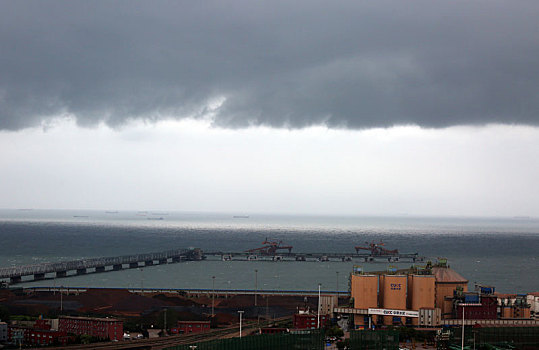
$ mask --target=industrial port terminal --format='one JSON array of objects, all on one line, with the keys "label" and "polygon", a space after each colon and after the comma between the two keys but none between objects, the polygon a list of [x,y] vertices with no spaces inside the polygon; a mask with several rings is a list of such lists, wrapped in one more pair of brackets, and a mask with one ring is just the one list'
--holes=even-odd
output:
[{"label": "industrial port terminal", "polygon": [[[294,253],[291,246],[283,245],[282,241],[270,241],[266,239],[260,247],[238,252],[211,251],[205,252],[200,248],[184,249],[179,249],[150,253],[145,253],[112,257],[104,257],[18,266],[0,268],[0,279],[9,279],[9,284],[14,284],[26,281],[33,281],[51,278],[63,278],[91,273],[101,273],[121,270],[127,268],[138,268],[162,264],[177,263],[184,261],[199,261],[209,259],[219,259],[225,261],[314,261],[329,262],[333,261],[350,262],[356,261],[371,262],[378,260],[393,262],[401,261],[422,262],[426,258],[416,253],[401,253],[397,250],[388,250],[383,247],[384,243],[366,242],[366,246],[354,246],[355,252],[313,252]],[[22,279],[26,276],[32,276],[33,279]]]},{"label": "industrial port terminal", "polygon": [[[342,349],[344,345],[351,349],[384,349],[415,348],[416,338],[423,341],[423,349],[449,350],[459,348],[496,349],[513,349],[526,350],[539,348],[539,293],[517,294],[500,294],[493,286],[476,284],[469,290],[469,281],[450,267],[446,258],[427,259],[417,253],[403,254],[396,249],[386,249],[383,243],[371,242],[356,246],[352,252],[292,253],[293,246],[266,239],[260,247],[237,252],[205,251],[198,248],[167,250],[169,251],[1,268],[0,278],[10,281],[0,288],[1,307],[23,315],[38,314],[35,320],[20,322],[15,319],[9,323],[0,322],[0,341],[10,346],[53,346],[86,349],[98,348],[111,349],[269,349],[266,345],[271,342],[271,349]],[[263,261],[269,264],[312,262],[350,262],[347,288],[333,290],[328,288],[294,290],[258,288],[255,269],[255,289],[189,288],[111,288],[48,286],[17,286],[22,282],[147,267],[164,264],[203,260],[244,262]],[[395,261],[413,262],[410,267],[398,269],[393,263],[381,271],[366,271],[361,263]],[[90,334],[97,343],[84,345],[79,342]],[[337,328],[343,335],[339,341],[330,336]]]},{"label": "industrial port terminal", "polygon": [[[25,313],[40,312],[36,320],[0,324],[7,331],[4,340],[9,346],[38,346],[55,345],[62,350],[66,344],[69,348],[91,349],[95,348],[114,349],[270,349],[263,344],[271,341],[272,349],[337,349],[328,341],[334,338],[328,336],[336,327],[341,328],[347,341],[340,340],[341,346],[348,343],[348,349],[384,349],[414,348],[446,350],[459,348],[470,349],[477,345],[476,349],[537,349],[539,345],[539,293],[519,294],[500,294],[491,286],[477,284],[470,290],[468,280],[449,267],[446,259],[440,258],[435,261],[402,269],[390,268],[384,271],[366,271],[359,265],[351,266],[347,291],[323,290],[205,289],[54,287],[15,287],[0,290],[4,306]],[[81,345],[76,335],[91,334],[99,343]],[[56,315],[44,318],[43,314]],[[141,337],[139,330],[146,332]]]}]

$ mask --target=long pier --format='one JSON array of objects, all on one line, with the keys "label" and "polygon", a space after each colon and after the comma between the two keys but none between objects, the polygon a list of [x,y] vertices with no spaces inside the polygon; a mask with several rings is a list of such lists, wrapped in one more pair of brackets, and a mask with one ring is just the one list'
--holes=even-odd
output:
[{"label": "long pier", "polygon": [[[66,277],[76,275],[83,275],[89,272],[95,272],[95,273],[121,270],[125,267],[132,268],[139,268],[141,263],[145,266],[150,266],[156,264],[166,264],[170,262],[177,262],[193,260],[202,260],[203,257],[201,249],[177,249],[167,251],[143,254],[128,255],[113,257],[106,257],[83,259],[77,260],[8,267],[0,268],[0,279],[5,279],[9,278],[11,284],[22,282],[22,277],[27,276],[33,276],[34,280],[40,280],[45,279],[45,275],[52,273],[58,278]],[[69,274],[69,272],[74,272],[74,274]],[[93,269],[93,271],[88,270]]]},{"label": "long pier", "polygon": [[278,253],[274,255],[255,254],[248,252],[233,252],[212,251],[203,253],[205,257],[211,256],[219,258],[224,261],[236,260],[239,261],[258,261],[256,260],[265,261],[324,261],[322,262],[339,261],[345,262],[348,261],[355,261],[372,262],[382,260],[389,262],[396,262],[403,260],[414,262],[422,262],[425,258],[416,253],[399,254],[389,255],[379,255],[352,253],[287,253],[289,252]]},{"label": "long pier", "polygon": [[424,261],[424,258],[415,253],[410,254],[378,255],[351,253],[296,253],[286,252],[273,255],[255,254],[247,252],[228,252],[216,251],[204,252],[200,249],[178,249],[152,253],[119,256],[115,257],[104,257],[28,265],[0,268],[0,280],[9,278],[10,284],[22,283],[24,276],[33,276],[33,281],[49,278],[61,278],[92,273],[98,273],[121,270],[125,268],[134,268],[185,261],[205,260],[208,256],[225,261],[233,260],[238,261],[319,261],[326,262],[335,261],[349,262],[356,261],[373,262],[381,259],[390,262],[396,262],[403,260],[414,262]]}]

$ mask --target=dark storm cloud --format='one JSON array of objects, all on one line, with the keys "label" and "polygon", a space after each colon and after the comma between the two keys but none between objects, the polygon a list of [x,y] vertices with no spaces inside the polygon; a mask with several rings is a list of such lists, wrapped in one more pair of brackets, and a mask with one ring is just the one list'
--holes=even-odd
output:
[{"label": "dark storm cloud", "polygon": [[333,127],[361,128],[402,124],[418,124],[429,128],[462,124],[505,123],[539,124],[539,2],[534,1],[314,1],[274,1],[249,1],[121,2],[55,1],[3,1],[0,5],[0,129],[18,129],[37,124],[59,114],[74,114],[81,125],[93,125],[100,121],[116,126],[131,118],[158,119],[166,115],[203,115],[208,102],[223,96],[226,100],[216,112],[215,124],[227,127],[262,125],[293,128],[323,123]]}]

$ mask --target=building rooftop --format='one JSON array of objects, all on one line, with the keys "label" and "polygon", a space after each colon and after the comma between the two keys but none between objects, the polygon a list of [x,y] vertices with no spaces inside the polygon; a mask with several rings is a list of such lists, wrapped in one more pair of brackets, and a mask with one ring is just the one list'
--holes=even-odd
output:
[{"label": "building rooftop", "polygon": [[516,298],[517,296],[517,294],[511,293],[494,293],[495,296],[499,298]]},{"label": "building rooftop", "polygon": [[468,280],[463,277],[458,273],[452,269],[447,267],[433,267],[432,269],[432,273],[435,277],[436,278],[436,282],[441,283],[468,283]]},{"label": "building rooftop", "polygon": [[104,318],[86,317],[66,316],[59,316],[59,319],[63,319],[82,320],[94,321],[111,322],[122,322],[118,319],[112,318]]}]

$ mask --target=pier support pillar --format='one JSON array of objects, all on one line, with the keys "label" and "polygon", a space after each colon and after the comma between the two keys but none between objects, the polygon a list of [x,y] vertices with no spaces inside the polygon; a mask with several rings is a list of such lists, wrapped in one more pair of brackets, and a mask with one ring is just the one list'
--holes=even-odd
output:
[{"label": "pier support pillar", "polygon": [[60,278],[68,276],[67,275],[67,271],[57,271],[56,274],[56,278]]},{"label": "pier support pillar", "polygon": [[43,273],[36,273],[38,274],[34,274],[34,280],[41,280],[45,278],[45,274]]},{"label": "pier support pillar", "polygon": [[83,275],[87,273],[87,272],[86,268],[80,268],[82,269],[77,269],[76,272],[77,275]]},{"label": "pier support pillar", "polygon": [[95,268],[95,272],[98,273],[105,272],[105,266],[99,266]]},{"label": "pier support pillar", "polygon": [[10,282],[11,284],[20,283],[22,281],[22,277],[20,276],[13,276],[15,277],[10,277]]},{"label": "pier support pillar", "polygon": [[116,271],[122,270],[123,267],[122,264],[116,264],[114,265],[113,266],[113,270]]},{"label": "pier support pillar", "polygon": [[129,263],[129,268],[138,268],[139,266],[138,262],[133,262],[135,263]]},{"label": "pier support pillar", "polygon": [[159,264],[167,264],[168,263],[167,259],[159,259]]},{"label": "pier support pillar", "polygon": [[145,261],[144,264],[144,266],[152,266],[153,264],[153,260],[148,260],[150,261]]}]

